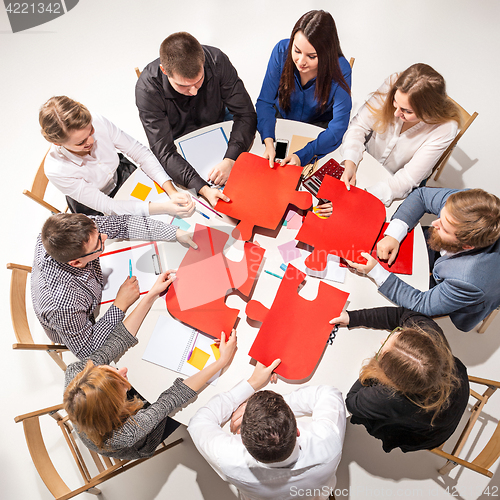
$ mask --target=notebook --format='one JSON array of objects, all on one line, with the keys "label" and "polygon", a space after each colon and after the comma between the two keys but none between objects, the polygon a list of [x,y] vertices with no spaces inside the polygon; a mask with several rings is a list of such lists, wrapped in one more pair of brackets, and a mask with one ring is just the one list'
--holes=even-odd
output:
[{"label": "notebook", "polygon": [[[215,343],[214,338],[181,323],[171,316],[160,315],[143,355],[144,360],[166,368],[186,376],[193,375],[217,360],[220,355],[218,347]],[[209,383],[214,385],[220,374],[220,371],[210,379]]]}]

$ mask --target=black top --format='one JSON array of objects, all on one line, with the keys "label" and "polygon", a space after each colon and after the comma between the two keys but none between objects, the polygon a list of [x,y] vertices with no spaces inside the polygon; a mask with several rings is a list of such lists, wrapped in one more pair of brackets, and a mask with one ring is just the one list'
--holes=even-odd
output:
[{"label": "black top", "polygon": [[[454,358],[460,385],[451,395],[449,407],[440,413],[431,425],[434,412],[426,412],[401,394],[382,384],[363,386],[359,380],[353,385],[346,398],[347,409],[352,413],[351,423],[364,425],[371,435],[382,440],[384,452],[388,452],[397,447],[406,452],[433,448],[442,444],[453,434],[467,406],[469,395],[469,386],[466,368],[458,358]],[[383,307],[349,312],[350,320],[349,328],[364,326],[372,328],[392,330],[398,326],[407,327],[418,325],[428,332],[434,332],[447,342],[441,329],[432,319],[422,314],[411,311],[401,307]]]},{"label": "black top", "polygon": [[189,188],[195,188],[197,192],[207,183],[200,177],[196,171],[177,151],[174,140],[197,129],[223,121],[226,107],[233,116],[234,121],[225,157],[235,160],[243,152],[249,150],[255,135],[257,119],[254,107],[242,81],[226,55],[218,49],[210,46],[202,46],[205,54],[204,73],[204,80],[196,96],[186,96],[177,92],[170,84],[166,75],[161,71],[159,58],[152,62],[144,69],[136,85],[136,103],[151,149],[165,170],[176,183]]}]

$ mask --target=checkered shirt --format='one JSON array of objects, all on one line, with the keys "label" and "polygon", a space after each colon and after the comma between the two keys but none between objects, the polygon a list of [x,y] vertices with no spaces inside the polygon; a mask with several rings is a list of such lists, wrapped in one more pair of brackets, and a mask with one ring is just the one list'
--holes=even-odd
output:
[{"label": "checkered shirt", "polygon": [[[31,294],[35,313],[50,339],[54,342],[64,344],[80,359],[90,355],[104,343],[117,323],[123,319],[125,313],[113,305],[96,323],[94,316],[94,311],[101,301],[103,280],[99,259],[92,260],[82,269],[55,260],[44,250],[40,235],[36,243],[31,282]],[[149,241],[175,241],[177,227],[163,223],[147,217],[122,216],[92,217],[101,232],[111,239],[133,239]]]}]

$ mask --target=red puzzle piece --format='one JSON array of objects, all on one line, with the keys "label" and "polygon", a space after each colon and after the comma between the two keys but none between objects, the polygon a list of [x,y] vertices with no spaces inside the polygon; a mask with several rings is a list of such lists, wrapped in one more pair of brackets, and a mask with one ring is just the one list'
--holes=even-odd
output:
[{"label": "red puzzle piece", "polygon": [[248,242],[244,244],[244,256],[241,262],[230,261],[222,253],[229,236],[225,232],[196,224],[193,239],[198,244],[198,249],[189,248],[176,273],[177,278],[169,289],[166,295],[166,301],[167,307],[172,316],[194,328],[219,339],[222,331],[229,335],[235,323],[239,310],[228,308],[225,303],[225,296],[232,291],[237,290],[244,295],[248,296],[251,292],[252,288],[260,267],[265,250],[257,245]]},{"label": "red puzzle piece", "polygon": [[353,261],[363,263],[367,261],[359,254],[371,251],[385,220],[386,211],[382,202],[378,198],[363,190],[352,186],[348,192],[344,183],[330,176],[325,176],[324,180],[318,193],[318,198],[330,200],[333,204],[333,214],[327,219],[320,218],[312,212],[308,213],[296,239],[314,247],[314,251],[305,261],[307,267],[314,270],[321,271],[326,267],[328,253]]},{"label": "red puzzle piece", "polygon": [[281,166],[276,163],[274,168],[270,169],[268,160],[250,153],[242,153],[233,165],[229,178],[223,192],[232,200],[228,203],[219,201],[215,208],[222,213],[239,220],[239,224],[233,232],[234,237],[247,241],[251,239],[254,225],[270,229],[276,229],[285,213],[287,207],[290,203],[301,209],[309,209],[312,204],[312,198],[310,192],[296,192],[302,170],[301,166],[291,165]]},{"label": "red puzzle piece", "polygon": [[299,380],[306,378],[311,374],[318,362],[326,346],[327,341],[332,330],[329,320],[340,315],[349,294],[320,281],[317,297],[312,301],[306,300],[298,295],[298,287],[305,279],[306,275],[289,264],[270,311],[259,302],[250,300],[246,308],[247,316],[263,323],[249,353],[251,357],[268,366],[277,358],[281,358],[281,363],[275,371],[286,379]]},{"label": "red puzzle piece", "polygon": [[[414,237],[414,230],[412,229],[402,241],[396,259],[390,267],[387,262],[379,260],[376,254],[376,246],[371,253],[373,257],[377,258],[378,262],[387,270],[394,273],[401,274],[411,275],[413,271],[413,259]],[[377,244],[384,236],[384,232],[390,223],[385,223],[378,239],[377,240]]]}]

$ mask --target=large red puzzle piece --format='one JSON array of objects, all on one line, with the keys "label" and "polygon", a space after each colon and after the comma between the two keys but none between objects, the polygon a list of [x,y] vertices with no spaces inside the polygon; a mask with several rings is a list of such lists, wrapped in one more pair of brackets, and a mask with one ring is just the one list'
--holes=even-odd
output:
[{"label": "large red puzzle piece", "polygon": [[318,193],[318,198],[330,200],[333,204],[333,214],[327,219],[320,218],[312,212],[308,213],[296,239],[314,247],[314,251],[305,261],[307,267],[314,270],[321,271],[325,268],[328,254],[333,254],[345,259],[361,263],[367,261],[359,254],[371,251],[385,220],[386,211],[382,202],[378,198],[363,190],[352,186],[348,192],[344,183],[330,176],[326,176]]},{"label": "large red puzzle piece", "polygon": [[302,171],[302,167],[293,165],[280,166],[277,162],[272,170],[269,166],[269,161],[259,156],[249,153],[242,153],[233,165],[229,178],[223,192],[232,200],[228,203],[219,201],[215,208],[222,213],[239,220],[239,224],[233,233],[234,237],[247,241],[251,239],[254,225],[270,229],[277,228],[289,204],[305,210],[312,206],[312,198],[310,193],[296,191]]},{"label": "large red puzzle piece", "polygon": [[244,258],[239,262],[230,261],[223,255],[223,249],[229,237],[225,232],[196,224],[193,239],[198,244],[198,249],[189,248],[176,273],[177,278],[169,289],[166,296],[167,307],[172,316],[194,328],[219,339],[223,330],[228,336],[235,323],[239,310],[227,307],[224,300],[228,292],[237,290],[245,296],[249,296],[260,267],[265,250],[257,245],[246,242],[244,246]]},{"label": "large red puzzle piece", "polygon": [[[389,271],[394,273],[411,275],[413,271],[413,258],[414,236],[414,230],[412,229],[407,235],[401,243],[396,259],[390,267],[387,262],[381,261],[377,258],[376,251],[376,246],[371,255],[376,258],[383,267]],[[378,239],[377,240],[377,244],[384,236],[384,232],[389,224],[385,223]]]},{"label": "large red puzzle piece", "polygon": [[307,300],[298,295],[298,287],[305,279],[306,275],[289,264],[270,310],[266,309],[260,302],[251,301],[247,304],[246,313],[248,317],[263,323],[249,353],[251,357],[268,366],[278,357],[282,361],[275,371],[286,379],[299,380],[306,378],[311,374],[318,362],[326,346],[327,341],[332,330],[329,320],[340,315],[349,294],[320,281],[317,297],[312,301]]}]

